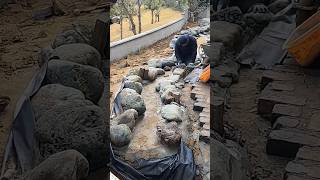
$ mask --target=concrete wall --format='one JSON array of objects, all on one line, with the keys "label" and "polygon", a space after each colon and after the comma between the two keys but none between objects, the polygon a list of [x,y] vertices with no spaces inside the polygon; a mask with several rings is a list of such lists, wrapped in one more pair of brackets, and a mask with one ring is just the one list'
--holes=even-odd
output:
[{"label": "concrete wall", "polygon": [[141,49],[149,46],[160,40],[165,38],[179,31],[180,31],[187,21],[188,15],[187,11],[183,17],[175,21],[159,27],[155,29],[138,34],[134,36],[117,41],[110,44],[110,61],[113,62],[122,58],[130,54],[138,52]]}]

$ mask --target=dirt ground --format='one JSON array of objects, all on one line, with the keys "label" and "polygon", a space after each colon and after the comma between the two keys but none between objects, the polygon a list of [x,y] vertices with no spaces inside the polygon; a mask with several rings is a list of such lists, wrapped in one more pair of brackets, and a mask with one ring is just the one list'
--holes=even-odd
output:
[{"label": "dirt ground", "polygon": [[[141,12],[142,16],[141,18],[142,22],[142,32],[144,32],[169,23],[182,17],[182,12],[178,11],[168,8],[162,8],[160,14],[160,21],[155,23],[151,24],[151,12],[148,10],[142,8]],[[111,42],[117,41],[120,40],[121,35],[120,34],[120,24],[112,24],[110,27],[110,36]],[[135,35],[130,31],[129,26],[129,21],[130,20],[126,19],[123,22],[123,38],[129,37]],[[136,28],[138,31],[138,19],[136,15],[134,18],[135,26],[136,24]]]},{"label": "dirt ground", "polygon": [[236,128],[240,130],[242,135],[245,140],[245,146],[248,152],[252,180],[278,180],[283,178],[284,169],[289,160],[282,158],[274,156],[267,155],[265,150],[268,132],[269,132],[271,127],[268,121],[260,117],[257,113],[257,107],[256,100],[258,96],[259,92],[259,87],[258,85],[259,79],[262,73],[261,71],[245,69],[240,69],[240,78],[238,83],[231,86],[231,100],[230,104],[232,109],[228,110],[227,117],[228,122]]},{"label": "dirt ground", "polygon": [[173,36],[169,36],[169,37],[157,42],[151,46],[142,50],[136,54],[128,55],[127,58],[122,59],[115,62],[111,64],[110,69],[110,90],[111,94],[112,94],[116,93],[118,89],[123,77],[127,74],[129,70],[138,67],[147,63],[149,59],[154,59],[167,57],[172,55],[173,51],[174,50],[170,49],[169,44]]},{"label": "dirt ground", "polygon": [[[112,63],[110,66],[110,88],[111,96],[115,93],[116,93],[123,78],[128,72],[131,69],[147,64],[148,60],[153,59],[163,58],[167,57],[172,56],[174,51],[169,46],[170,42],[174,36],[175,35],[171,35],[171,36],[157,42],[151,46],[148,47],[143,49],[135,54],[129,55],[125,58],[124,58]],[[186,28],[193,27],[197,25],[194,23],[189,23],[184,27]],[[199,45],[199,43],[204,43],[204,39],[199,37],[198,41],[197,39]]]},{"label": "dirt ground", "polygon": [[3,155],[9,132],[11,127],[13,114],[16,102],[22,93],[38,67],[38,54],[41,48],[48,46],[52,42],[56,35],[62,31],[65,27],[70,26],[72,22],[89,23],[94,23],[99,12],[90,13],[77,16],[70,16],[52,17],[43,21],[36,21],[32,20],[32,9],[35,9],[40,0],[32,0],[31,3],[34,6],[26,8],[22,8],[20,4],[10,4],[7,8],[0,10],[0,90],[0,96],[8,96],[12,99],[6,110],[0,116],[0,163],[2,164]]}]

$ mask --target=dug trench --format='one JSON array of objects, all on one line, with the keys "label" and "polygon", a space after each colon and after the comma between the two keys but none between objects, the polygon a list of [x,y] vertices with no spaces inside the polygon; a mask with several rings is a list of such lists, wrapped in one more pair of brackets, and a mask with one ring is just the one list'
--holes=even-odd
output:
[{"label": "dug trench", "polygon": [[[111,90],[118,93],[113,93],[114,107],[121,107],[123,111],[113,110],[110,125],[110,135],[114,153],[124,161],[134,167],[136,167],[135,163],[141,159],[148,160],[159,159],[173,155],[178,152],[181,140],[192,150],[197,170],[195,172],[200,179],[210,179],[209,166],[210,153],[209,138],[209,126],[203,126],[204,122],[200,123],[200,112],[207,107],[206,114],[210,113],[208,110],[209,102],[207,97],[204,103],[200,105],[196,103],[204,97],[198,98],[191,96],[198,96],[192,91],[196,89],[200,91],[209,88],[208,84],[198,82],[194,84],[186,83],[184,78],[190,73],[185,67],[176,67],[176,60],[174,56],[170,56],[173,52],[168,45],[172,37],[169,37],[145,49],[138,53],[111,65],[111,73],[118,76],[111,76]],[[203,43],[208,36],[208,32],[202,37],[198,38],[198,43],[202,38]],[[209,116],[206,116],[207,123],[209,123]],[[115,65],[124,63],[126,65]]]}]

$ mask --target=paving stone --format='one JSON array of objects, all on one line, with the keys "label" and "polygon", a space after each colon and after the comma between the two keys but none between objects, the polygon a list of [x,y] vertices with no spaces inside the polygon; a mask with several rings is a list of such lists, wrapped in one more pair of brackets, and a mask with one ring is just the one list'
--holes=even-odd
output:
[{"label": "paving stone", "polygon": [[278,118],[277,119],[273,125],[273,129],[289,128],[293,128],[298,126],[300,121],[299,118],[297,118],[286,116],[282,116]]},{"label": "paving stone", "polygon": [[263,91],[258,99],[258,113],[261,114],[271,114],[275,104],[287,104],[299,106],[304,106],[306,103],[306,98],[304,97],[299,97],[291,95],[290,96],[287,92],[281,91],[277,91],[263,90]]},{"label": "paving stone", "polygon": [[269,135],[266,146],[266,150],[268,154],[272,155],[276,155],[286,157],[295,157],[300,147],[304,145],[313,147],[320,146],[320,133],[290,128],[285,128],[283,129],[277,130],[273,130]]},{"label": "paving stone", "polygon": [[[210,112],[204,112],[204,111],[200,113],[199,116],[202,117],[206,117],[210,118]],[[209,108],[204,108],[207,109]]]},{"label": "paving stone", "polygon": [[320,147],[312,147],[304,146],[300,148],[296,156],[296,159],[301,160],[311,160],[320,162],[320,158],[319,154],[320,150]]},{"label": "paving stone", "polygon": [[261,89],[264,89],[268,83],[272,82],[273,81],[287,81],[294,80],[294,77],[290,76],[291,75],[286,73],[276,72],[271,70],[267,70],[263,72],[261,79]]},{"label": "paving stone", "polygon": [[199,118],[200,126],[203,126],[205,124],[210,124],[210,118],[208,117],[201,117]]},{"label": "paving stone", "polygon": [[180,68],[176,68],[175,70],[174,68],[173,75],[175,75],[184,76],[186,71],[185,70],[185,69]]},{"label": "paving stone", "polygon": [[193,108],[194,111],[202,111],[205,107],[209,107],[209,104],[202,102],[195,102]]},{"label": "paving stone", "polygon": [[275,104],[273,109],[272,112],[272,124],[278,117],[282,116],[299,117],[302,115],[302,107],[300,106],[296,106],[284,104]]},{"label": "paving stone", "polygon": [[281,91],[294,91],[295,89],[295,87],[293,85],[277,81],[273,82],[271,82],[270,85],[272,90]]},{"label": "paving stone", "polygon": [[[320,179],[320,170],[319,172],[320,166],[320,162],[313,161],[309,160],[293,160],[295,161],[290,161],[285,168],[286,174],[293,174],[299,176],[304,178],[302,179],[312,179],[312,178],[316,179]],[[297,177],[296,178],[297,180]]]},{"label": "paving stone", "polygon": [[212,126],[213,130],[217,131],[220,135],[223,135],[224,133],[224,125],[223,121],[224,109],[224,100],[218,98],[214,98],[213,101],[213,103],[211,109],[213,110],[212,115],[213,115],[211,125],[212,123]]},{"label": "paving stone", "polygon": [[204,130],[210,130],[210,124],[204,124],[203,127]]},{"label": "paving stone", "polygon": [[205,142],[208,143],[210,142],[210,130],[201,130],[200,133],[200,137],[199,138],[200,140]]},{"label": "paving stone", "polygon": [[311,116],[311,118],[308,126],[308,130],[309,129],[317,131],[320,131],[320,111],[315,113]]},{"label": "paving stone", "polygon": [[283,179],[288,180],[314,180],[314,178],[308,178],[304,176],[300,176],[292,174],[286,174],[285,178]]}]

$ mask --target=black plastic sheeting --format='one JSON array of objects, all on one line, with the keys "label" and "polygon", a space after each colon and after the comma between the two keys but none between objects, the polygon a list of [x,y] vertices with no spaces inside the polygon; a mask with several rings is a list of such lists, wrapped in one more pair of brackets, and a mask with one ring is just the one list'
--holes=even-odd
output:
[{"label": "black plastic sheeting", "polygon": [[30,99],[37,92],[41,86],[46,74],[47,70],[47,65],[48,60],[45,59],[43,64],[33,77],[29,83],[23,94],[17,103],[16,108],[14,114],[14,119],[11,131],[9,137],[5,152],[1,174],[1,176],[4,175],[6,168],[6,164],[10,158],[15,158],[18,166],[22,169],[23,172],[29,170],[33,168],[33,146],[35,141],[34,137],[35,119]]},{"label": "black plastic sheeting", "polygon": [[[136,161],[134,166],[137,168],[134,168],[128,164],[119,159],[113,152],[111,144],[110,143],[111,161],[111,165],[110,167],[114,174],[121,176],[122,179],[131,180],[175,180],[179,179],[184,180],[194,180],[196,175],[196,167],[194,161],[193,153],[182,141],[179,150],[177,154],[159,159],[146,160],[142,159]],[[114,99],[113,104],[111,115],[116,116],[123,112],[120,102],[122,98],[118,95],[124,87],[124,82],[126,79],[124,78],[116,94]]]},{"label": "black plastic sheeting", "polygon": [[129,180],[194,180],[196,176],[196,164],[195,166],[192,150],[187,147],[182,141],[178,153],[164,158],[151,160],[147,160],[141,159],[136,161],[134,166],[137,168],[134,168],[128,164],[122,161],[114,155],[113,151],[111,150],[112,154],[111,155],[111,168],[112,172],[120,176],[124,179]]},{"label": "black plastic sheeting", "polygon": [[292,3],[289,6],[274,16],[274,17],[267,27],[248,45],[242,50],[238,57],[238,62],[241,64],[246,65],[260,69],[271,69],[276,64],[280,64],[285,57],[287,53],[287,51],[283,49],[283,45],[295,28],[295,12],[292,8]]}]

